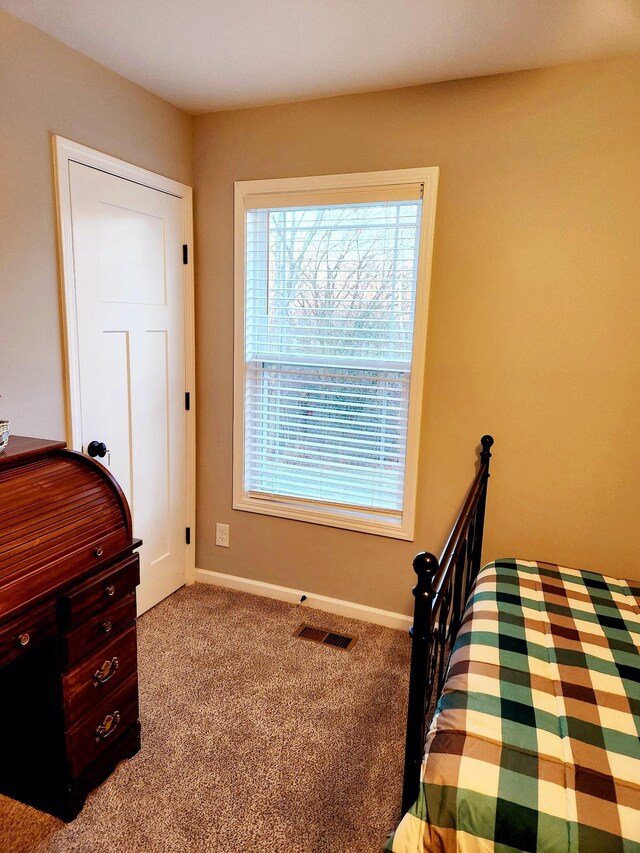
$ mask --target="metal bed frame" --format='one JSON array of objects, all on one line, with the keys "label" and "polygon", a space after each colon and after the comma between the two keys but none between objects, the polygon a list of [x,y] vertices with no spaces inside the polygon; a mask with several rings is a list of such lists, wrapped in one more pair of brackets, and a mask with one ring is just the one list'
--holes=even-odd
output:
[{"label": "metal bed frame", "polygon": [[410,632],[412,640],[402,807],[402,814],[408,811],[418,797],[420,782],[420,771],[425,745],[427,712],[443,689],[452,647],[462,620],[468,598],[480,567],[489,467],[493,437],[485,434],[481,439],[480,464],[473,483],[439,560],[432,553],[420,552],[412,561],[418,580],[412,592],[415,598],[413,627]]}]

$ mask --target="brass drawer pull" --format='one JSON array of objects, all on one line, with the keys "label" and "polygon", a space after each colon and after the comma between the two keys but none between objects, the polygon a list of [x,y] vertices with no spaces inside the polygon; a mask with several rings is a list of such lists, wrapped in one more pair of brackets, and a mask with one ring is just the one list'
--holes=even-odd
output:
[{"label": "brass drawer pull", "polygon": [[99,558],[99,557],[103,556],[104,552],[103,547],[99,545],[100,546],[97,546],[94,552],[95,556]]},{"label": "brass drawer pull", "polygon": [[103,723],[97,726],[95,733],[96,742],[104,740],[114,732],[120,722],[121,718],[120,712],[116,710],[113,714],[108,714],[104,719]]},{"label": "brass drawer pull", "polygon": [[112,622],[110,621],[106,621],[102,623],[102,629],[103,629],[105,633],[109,633],[111,631],[112,627]]},{"label": "brass drawer pull", "polygon": [[112,597],[115,593],[115,585],[111,584],[112,585],[107,586],[105,590],[105,592],[108,597]]},{"label": "brass drawer pull", "polygon": [[93,677],[94,686],[96,687],[100,684],[104,684],[112,678],[119,666],[119,660],[117,656],[115,656],[110,660],[105,660],[103,664],[96,672]]},{"label": "brass drawer pull", "polygon": [[28,645],[30,641],[30,634],[26,632],[19,634],[17,640],[19,645],[23,647]]}]

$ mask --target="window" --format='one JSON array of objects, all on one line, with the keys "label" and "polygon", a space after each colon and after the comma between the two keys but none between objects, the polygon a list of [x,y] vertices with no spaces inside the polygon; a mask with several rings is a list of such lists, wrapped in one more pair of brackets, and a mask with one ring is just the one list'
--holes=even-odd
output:
[{"label": "window", "polygon": [[234,508],[408,539],[413,538],[415,500],[431,249],[438,172],[436,168],[311,178],[236,183]]}]

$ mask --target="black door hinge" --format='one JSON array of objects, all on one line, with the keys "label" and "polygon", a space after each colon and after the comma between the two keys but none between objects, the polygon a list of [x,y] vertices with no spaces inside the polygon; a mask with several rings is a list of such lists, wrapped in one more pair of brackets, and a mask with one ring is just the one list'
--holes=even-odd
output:
[{"label": "black door hinge", "polygon": [[182,251],[183,249],[183,264],[188,264],[188,246],[187,244],[183,244]]},{"label": "black door hinge", "polygon": [[186,544],[189,545],[191,544],[191,532],[190,527],[186,527]]},{"label": "black door hinge", "polygon": [[190,410],[190,392],[185,392],[185,410],[188,411]]}]

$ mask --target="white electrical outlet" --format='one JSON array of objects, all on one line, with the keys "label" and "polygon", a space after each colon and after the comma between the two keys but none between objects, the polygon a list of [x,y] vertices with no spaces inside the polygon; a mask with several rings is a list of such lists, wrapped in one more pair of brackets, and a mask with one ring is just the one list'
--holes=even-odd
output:
[{"label": "white electrical outlet", "polygon": [[216,523],[216,545],[223,547],[229,547],[229,524]]}]

